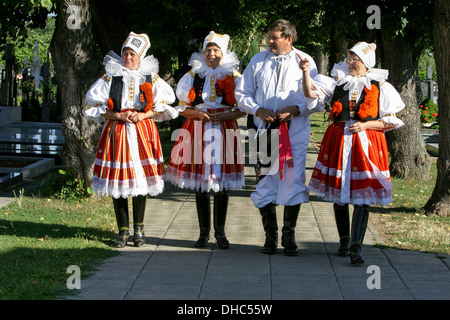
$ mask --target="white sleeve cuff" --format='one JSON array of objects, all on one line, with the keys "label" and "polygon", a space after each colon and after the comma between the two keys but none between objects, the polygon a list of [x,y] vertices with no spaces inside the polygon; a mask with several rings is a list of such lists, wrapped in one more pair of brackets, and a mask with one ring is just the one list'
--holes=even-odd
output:
[{"label": "white sleeve cuff", "polygon": [[163,102],[157,102],[159,103],[155,104],[154,111],[157,112],[163,112],[157,116],[156,116],[152,119],[156,122],[160,122],[167,121],[177,118],[179,114],[177,110],[171,106]]},{"label": "white sleeve cuff", "polygon": [[385,116],[384,116],[379,120],[389,124],[394,125],[394,127],[387,130],[384,131],[388,131],[400,128],[400,127],[404,126],[404,124],[402,120],[398,118],[395,114],[390,114]]},{"label": "white sleeve cuff", "polygon": [[97,107],[92,107],[84,111],[83,114],[86,118],[93,121],[97,123],[103,122],[104,118],[100,115],[107,113],[106,112],[107,107],[105,105],[101,105]]}]

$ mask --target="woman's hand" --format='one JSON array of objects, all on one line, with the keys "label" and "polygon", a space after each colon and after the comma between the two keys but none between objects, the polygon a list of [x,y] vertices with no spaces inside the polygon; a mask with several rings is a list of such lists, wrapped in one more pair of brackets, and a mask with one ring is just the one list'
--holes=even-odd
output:
[{"label": "woman's hand", "polygon": [[153,118],[159,115],[164,112],[156,112],[152,109],[144,113],[145,112],[141,112],[135,111],[130,115],[130,120],[134,123],[138,123],[146,119]]},{"label": "woman's hand", "polygon": [[359,122],[359,121],[353,124],[348,127],[349,132],[354,133],[358,133],[364,130],[366,130],[366,123],[368,122]]},{"label": "woman's hand", "polygon": [[223,121],[230,120],[231,120],[229,113],[222,112],[218,112],[218,113],[211,114],[211,119],[213,123],[217,124]]},{"label": "woman's hand", "polygon": [[195,119],[204,122],[210,121],[211,119],[211,115],[207,112],[202,111],[193,109],[194,108],[187,108],[182,112],[180,112],[181,115],[189,119]]},{"label": "woman's hand", "polygon": [[365,130],[376,130],[383,131],[394,128],[395,127],[393,124],[389,124],[381,120],[370,120],[372,121],[361,122],[357,122],[352,125],[349,126],[349,132],[353,133],[357,133],[362,131]]},{"label": "woman's hand", "polygon": [[206,122],[211,120],[211,114],[207,112],[201,111],[197,111],[197,114],[196,119],[202,121],[202,122]]},{"label": "woman's hand", "polygon": [[223,121],[230,120],[235,120],[240,118],[246,115],[247,114],[239,110],[234,110],[236,111],[226,112],[220,112],[212,114],[211,115],[211,119],[215,124],[219,123]]},{"label": "woman's hand", "polygon": [[132,123],[131,117],[134,112],[135,111],[128,110],[124,112],[116,112],[110,109],[108,109],[107,108],[106,113],[102,114],[103,117],[109,120],[123,121],[126,122]]}]

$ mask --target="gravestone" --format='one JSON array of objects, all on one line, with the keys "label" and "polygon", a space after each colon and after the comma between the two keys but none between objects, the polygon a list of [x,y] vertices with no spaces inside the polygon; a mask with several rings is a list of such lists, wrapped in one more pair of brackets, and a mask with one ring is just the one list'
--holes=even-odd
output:
[{"label": "gravestone", "polygon": [[14,74],[13,69],[14,71],[15,57],[14,48],[12,44],[7,44],[5,49],[5,53],[4,57],[5,61],[5,66],[2,71],[1,88],[0,106],[14,106],[14,96],[13,92],[14,92],[13,88],[14,82]]}]

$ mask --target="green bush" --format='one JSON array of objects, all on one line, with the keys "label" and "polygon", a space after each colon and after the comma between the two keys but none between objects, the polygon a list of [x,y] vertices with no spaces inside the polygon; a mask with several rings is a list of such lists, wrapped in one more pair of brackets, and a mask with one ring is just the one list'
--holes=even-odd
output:
[{"label": "green bush", "polygon": [[61,200],[81,200],[85,198],[93,192],[90,187],[86,188],[83,180],[77,179],[79,178],[74,178],[72,170],[63,170],[61,169],[57,171],[52,171],[42,182],[40,191],[41,195],[51,197],[55,197]]},{"label": "green bush", "polygon": [[438,122],[438,107],[432,100],[428,99],[427,99],[422,102],[422,103],[419,108],[420,110],[421,118],[421,122],[424,123],[431,123]]}]

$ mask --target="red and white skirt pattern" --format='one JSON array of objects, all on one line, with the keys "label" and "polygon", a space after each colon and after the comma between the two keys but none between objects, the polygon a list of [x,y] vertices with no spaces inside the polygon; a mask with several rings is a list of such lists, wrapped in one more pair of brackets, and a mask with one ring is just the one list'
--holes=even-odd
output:
[{"label": "red and white skirt pattern", "polygon": [[385,137],[383,131],[367,130],[357,133],[348,132],[348,127],[353,122],[340,122],[331,124],[326,131],[323,139],[318,157],[309,185],[310,191],[327,201],[342,204],[350,203],[356,205],[369,205],[373,204],[382,205],[389,205],[392,201],[392,197],[389,167],[388,162],[388,151]]},{"label": "red and white skirt pattern", "polygon": [[224,121],[219,124],[215,124],[210,121],[206,122],[191,119],[187,119],[183,125],[179,133],[173,149],[165,175],[165,180],[170,182],[176,186],[183,188],[207,192],[211,191],[218,192],[224,190],[234,190],[242,188],[245,184],[244,169],[244,163],[240,131],[236,120],[230,120]]},{"label": "red and white skirt pattern", "polygon": [[115,198],[142,195],[156,196],[162,192],[164,188],[164,183],[163,179],[164,171],[164,164],[159,135],[156,125],[152,119],[147,119],[137,123],[128,123],[121,121],[106,120],[97,151],[94,167],[92,188],[94,192],[101,196],[111,196]]}]

